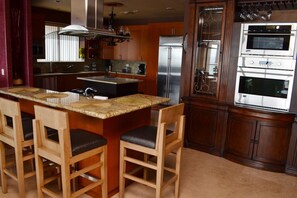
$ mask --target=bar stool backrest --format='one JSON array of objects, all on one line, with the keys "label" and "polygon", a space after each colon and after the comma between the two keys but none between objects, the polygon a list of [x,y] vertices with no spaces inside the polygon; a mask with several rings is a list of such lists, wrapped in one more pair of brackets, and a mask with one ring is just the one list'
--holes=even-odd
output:
[{"label": "bar stool backrest", "polygon": [[[60,159],[66,159],[72,157],[70,138],[70,132],[68,118],[68,113],[57,110],[51,108],[43,107],[36,105],[34,106],[35,114],[35,119],[33,122],[34,131],[34,135],[37,141],[33,143],[38,145],[36,146],[46,152],[50,152],[51,156],[57,156],[55,157],[51,157],[50,161],[51,160],[57,163],[61,163]],[[52,130],[56,130],[58,133],[58,138],[59,138],[58,142],[48,138],[47,133],[48,127]],[[35,128],[39,126],[41,128]]]},{"label": "bar stool backrest", "polygon": [[[0,123],[0,134],[5,136],[7,140],[12,140],[6,143],[11,144],[9,145],[14,146],[16,141],[14,141],[18,138],[22,141],[24,141],[24,136],[22,131],[23,131],[21,119],[21,114],[20,107],[19,103],[14,101],[2,98],[0,98],[0,114],[1,118]],[[12,121],[9,125],[8,120]]]},{"label": "bar stool backrest", "polygon": [[[159,113],[158,124],[158,128],[156,144],[156,150],[157,150],[164,146],[178,140],[183,142],[184,135],[183,131],[184,123],[184,118],[183,114],[184,110],[184,105],[185,104],[181,103],[180,104],[160,109]],[[162,140],[166,141],[165,145],[162,141]]]}]

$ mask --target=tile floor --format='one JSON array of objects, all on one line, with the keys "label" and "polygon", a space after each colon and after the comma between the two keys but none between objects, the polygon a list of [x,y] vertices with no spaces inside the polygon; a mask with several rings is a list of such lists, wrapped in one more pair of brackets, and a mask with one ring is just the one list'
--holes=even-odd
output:
[{"label": "tile floor", "polygon": [[[280,173],[275,173],[247,167],[216,156],[186,148],[183,150],[182,167],[180,189],[180,198],[195,198],[199,197],[204,198],[284,198],[297,198],[297,177],[292,176]],[[154,189],[137,184],[133,184],[126,188],[126,198],[154,198]],[[0,189],[0,198],[17,198],[18,196],[15,182],[9,179],[9,184],[8,193],[4,195]],[[34,179],[26,182],[27,198],[33,198],[37,197],[35,183]],[[173,198],[173,187],[169,186],[163,194],[163,198]],[[111,198],[118,198],[118,195],[115,195]]]}]

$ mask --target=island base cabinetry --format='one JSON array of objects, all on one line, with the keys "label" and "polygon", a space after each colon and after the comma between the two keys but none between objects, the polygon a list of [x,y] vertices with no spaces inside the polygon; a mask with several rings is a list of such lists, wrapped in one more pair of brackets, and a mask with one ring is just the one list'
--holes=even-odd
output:
[{"label": "island base cabinetry", "polygon": [[229,110],[227,130],[224,152],[224,157],[230,160],[246,165],[266,170],[278,172],[284,172],[285,169],[291,134],[291,130],[295,115],[283,113],[275,113],[242,108],[234,107],[230,107]]}]

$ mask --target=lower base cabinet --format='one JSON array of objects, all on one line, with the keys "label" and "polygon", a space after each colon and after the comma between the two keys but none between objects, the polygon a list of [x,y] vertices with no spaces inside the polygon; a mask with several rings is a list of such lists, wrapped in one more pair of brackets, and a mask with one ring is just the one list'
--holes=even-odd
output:
[{"label": "lower base cabinet", "polygon": [[286,168],[286,173],[296,176],[297,176],[297,115],[295,118],[295,121],[292,128],[292,133],[290,143]]},{"label": "lower base cabinet", "polygon": [[267,112],[235,107],[230,107],[229,111],[227,129],[224,152],[224,157],[231,160],[245,165],[276,172],[284,172],[285,170],[291,134],[292,124],[294,120],[294,115],[292,114]]},{"label": "lower base cabinet", "polygon": [[[185,146],[191,148],[213,154],[218,156],[222,155],[224,126],[226,122],[226,114],[225,107],[216,104],[212,104],[209,106],[204,106],[203,102],[198,105],[184,101],[186,105],[186,115],[187,119],[186,119],[185,142]],[[206,105],[210,104],[205,104]]]},{"label": "lower base cabinet", "polygon": [[79,77],[100,76],[104,74],[101,72],[96,73],[92,72],[94,73],[83,73],[59,75],[37,76],[34,77],[34,86],[37,87],[45,89],[53,90],[58,91],[69,91],[73,89],[79,89],[83,88],[83,81],[77,79],[77,77]]}]

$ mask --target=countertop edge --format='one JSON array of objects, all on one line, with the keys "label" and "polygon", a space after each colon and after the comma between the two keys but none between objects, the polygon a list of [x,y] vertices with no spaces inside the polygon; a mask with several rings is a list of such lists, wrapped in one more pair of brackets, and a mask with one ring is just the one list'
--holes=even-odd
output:
[{"label": "countertop edge", "polygon": [[[57,103],[38,98],[34,98],[33,96],[21,94],[19,93],[9,92],[7,87],[7,91],[0,87],[0,93],[6,95],[12,96],[14,97],[31,101],[46,105],[52,107],[64,109],[90,116],[101,119],[106,119],[135,111],[149,107],[159,104],[164,103],[170,100],[169,98],[165,98],[161,97],[142,94],[133,94],[131,95],[114,98],[102,101],[94,99],[90,99],[93,100],[95,104],[96,103],[100,102],[104,103],[105,102],[110,102],[112,106],[113,105],[118,105],[119,109],[115,110],[105,113],[96,112],[95,110],[91,110],[85,109],[78,107],[74,107],[70,105],[73,103],[65,104]],[[136,98],[141,99],[139,100],[144,99],[150,98],[148,103],[141,104],[137,104],[121,102],[121,100],[123,100],[131,98],[132,96],[132,100]],[[53,93],[65,93],[73,95],[76,93],[66,92],[60,92],[49,90]],[[80,96],[78,97],[83,97],[84,100],[88,97]],[[42,89],[39,90],[43,91],[47,91],[48,90]],[[11,87],[9,88],[13,88],[15,87]]]}]

